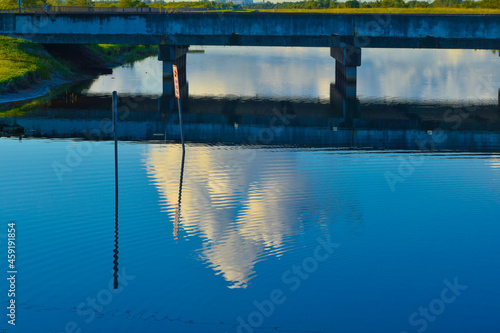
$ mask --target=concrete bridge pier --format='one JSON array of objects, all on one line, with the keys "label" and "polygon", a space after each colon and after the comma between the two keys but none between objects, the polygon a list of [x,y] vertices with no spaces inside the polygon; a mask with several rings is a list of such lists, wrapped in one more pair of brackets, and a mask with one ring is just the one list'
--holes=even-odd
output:
[{"label": "concrete bridge pier", "polygon": [[356,98],[357,71],[357,67],[361,65],[361,48],[347,45],[346,45],[342,47],[331,47],[331,56],[336,59],[335,74],[335,85],[338,91],[342,93],[347,98]]},{"label": "concrete bridge pier", "polygon": [[341,113],[345,121],[341,126],[345,128],[352,128],[354,125],[354,119],[359,117],[360,113],[360,105],[359,101],[356,97],[357,91],[356,87],[357,83],[357,67],[361,65],[361,49],[350,45],[346,45],[342,47],[331,47],[331,56],[336,59],[335,74],[335,83],[330,85],[330,101],[335,113]]},{"label": "concrete bridge pier", "polygon": [[158,60],[163,62],[162,80],[163,88],[163,94],[160,100],[160,104],[159,106],[161,111],[171,111],[176,109],[175,96],[172,65],[176,65],[178,69],[178,74],[179,86],[182,100],[186,99],[188,95],[188,88],[186,74],[186,55],[188,50],[188,46],[180,46],[158,45]]}]

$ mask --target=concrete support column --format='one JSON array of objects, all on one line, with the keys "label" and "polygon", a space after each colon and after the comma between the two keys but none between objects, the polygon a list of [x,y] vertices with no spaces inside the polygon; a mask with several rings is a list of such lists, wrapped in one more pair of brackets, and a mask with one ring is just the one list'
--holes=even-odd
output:
[{"label": "concrete support column", "polygon": [[345,45],[341,47],[331,47],[331,56],[336,59],[335,72],[335,84],[332,84],[330,90],[330,97],[331,103],[335,110],[342,112],[344,119],[342,126],[350,128],[355,128],[355,118],[359,117],[360,111],[360,104],[356,97],[357,91],[356,87],[357,83],[357,67],[361,65],[361,48],[348,45]]},{"label": "concrete support column", "polygon": [[347,98],[356,98],[357,92],[357,68],[355,67],[344,66],[343,64],[336,60],[335,79],[335,86],[338,90],[340,92]]},{"label": "concrete support column", "polygon": [[336,88],[347,98],[356,98],[357,68],[357,67],[361,65],[361,48],[347,45],[346,45],[342,47],[331,47],[331,55],[336,61],[335,84]]},{"label": "concrete support column", "polygon": [[176,108],[172,65],[176,65],[178,69],[178,76],[180,93],[183,100],[188,96],[188,89],[186,73],[186,55],[188,50],[188,46],[177,46],[159,45],[158,50],[158,59],[163,62],[162,80],[163,84],[163,94],[160,101],[160,110],[169,112]]},{"label": "concrete support column", "polygon": [[163,61],[168,61],[172,62],[186,55],[189,46],[175,46],[163,45],[159,45],[158,48],[158,60]]}]

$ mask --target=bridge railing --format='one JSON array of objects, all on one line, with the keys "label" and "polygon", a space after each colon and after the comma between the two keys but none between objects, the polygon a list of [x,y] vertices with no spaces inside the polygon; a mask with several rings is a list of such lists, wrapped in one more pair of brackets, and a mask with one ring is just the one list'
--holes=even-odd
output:
[{"label": "bridge railing", "polygon": [[174,13],[179,12],[202,11],[206,11],[210,8],[165,8],[143,7],[92,7],[70,6],[41,6],[39,7],[31,7],[21,8],[21,12],[18,7],[16,8],[4,9],[0,9],[0,13],[46,13],[44,12],[53,13],[77,13],[82,14],[89,13],[87,14],[100,13],[142,13],[146,14],[151,13]]}]

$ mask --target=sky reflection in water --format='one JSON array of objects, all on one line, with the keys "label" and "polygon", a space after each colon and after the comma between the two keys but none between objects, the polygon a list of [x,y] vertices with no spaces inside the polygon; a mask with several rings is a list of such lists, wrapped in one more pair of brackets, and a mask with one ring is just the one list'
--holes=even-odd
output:
[{"label": "sky reflection in water", "polygon": [[[328,48],[305,48],[205,47],[205,53],[196,53],[188,54],[187,72],[190,94],[222,96],[232,95],[245,96],[270,96],[329,99],[330,95],[330,83],[334,81],[335,60],[330,57]],[[498,69],[498,54],[482,50],[383,49],[362,49],[362,64],[358,69],[358,97],[393,98],[424,101],[445,99],[450,100],[497,100],[500,86],[500,75]],[[161,65],[154,57],[135,64],[133,68],[118,69],[115,74],[102,76],[89,88],[90,93],[110,93],[115,90],[125,93],[148,93],[161,94],[161,85],[152,83],[160,79]],[[115,76],[125,78],[120,80],[110,79]]]},{"label": "sky reflection in water", "polygon": [[[409,315],[440,297],[445,278],[468,286],[433,322],[429,321],[425,332],[499,332],[497,317],[500,296],[497,285],[500,268],[499,252],[500,165],[498,133],[482,128],[460,138],[490,139],[490,151],[444,151],[366,150],[344,146],[333,148],[284,145],[225,145],[218,142],[187,142],[180,201],[181,146],[174,141],[123,141],[119,143],[120,196],[119,273],[132,276],[91,321],[87,300],[101,296],[113,280],[114,218],[114,173],[113,145],[108,141],[98,141],[0,138],[0,182],[3,187],[0,210],[5,221],[17,220],[20,274],[18,287],[19,325],[11,332],[61,332],[70,321],[85,332],[238,332],[238,317],[247,319],[275,289],[282,291],[285,298],[254,332],[298,331],[303,332],[415,332],[423,326],[409,324]],[[202,54],[188,54],[189,92],[194,96],[256,96],[290,99],[300,98],[328,100],[334,75],[334,62],[327,49],[253,48],[213,48]],[[486,51],[382,50],[363,50],[362,66],[359,70],[359,97],[375,99],[477,101],[498,104],[498,56]],[[97,79],[88,90],[89,94],[123,93],[161,94],[160,62],[150,58]],[[99,124],[100,111],[76,105],[46,106],[24,115],[9,118],[36,128],[53,120],[68,128],[89,119]],[[334,251],[307,274],[299,275],[294,268],[311,259],[322,242],[338,243]],[[122,128],[146,128],[166,120],[157,109],[149,111],[152,119],[129,119],[121,124]],[[387,140],[385,132],[372,130],[367,143]],[[240,130],[258,125],[259,115],[240,125]],[[391,187],[387,178],[388,172],[402,178]],[[58,179],[54,163],[69,167]],[[220,116],[233,132],[238,126]],[[318,126],[318,137],[332,130]],[[298,124],[294,138],[306,131]],[[203,117],[191,114],[193,124]],[[70,158],[79,151],[80,161]],[[302,119],[314,122],[314,116]]]}]

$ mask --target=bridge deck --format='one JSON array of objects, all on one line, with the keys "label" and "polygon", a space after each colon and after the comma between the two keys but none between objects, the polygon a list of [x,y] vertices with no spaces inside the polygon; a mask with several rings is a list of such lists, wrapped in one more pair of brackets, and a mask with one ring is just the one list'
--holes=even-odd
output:
[{"label": "bridge deck", "polygon": [[381,48],[449,48],[472,49],[500,49],[500,15],[427,15],[405,14],[347,14],[295,13],[202,13],[94,13],[90,14],[76,13],[41,13],[0,14],[0,34],[43,43],[97,43],[120,44],[215,45],[336,47],[348,44],[360,47]]}]

